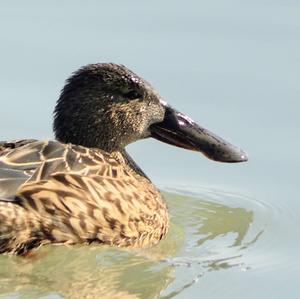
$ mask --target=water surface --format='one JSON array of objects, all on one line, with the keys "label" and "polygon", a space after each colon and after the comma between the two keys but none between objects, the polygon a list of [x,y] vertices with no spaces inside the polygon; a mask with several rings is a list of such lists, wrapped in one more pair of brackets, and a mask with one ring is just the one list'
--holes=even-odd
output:
[{"label": "water surface", "polygon": [[[43,248],[30,258],[0,256],[0,281],[2,298],[39,298],[51,294],[51,298],[153,298],[157,297],[170,298],[182,294],[183,299],[185,290],[197,284],[202,288],[202,280],[216,272],[237,271],[242,273],[249,270],[256,271],[260,264],[261,255],[256,250],[260,246],[256,244],[265,238],[264,231],[268,224],[261,216],[269,210],[263,204],[242,196],[214,190],[203,189],[196,191],[185,192],[178,190],[172,190],[164,193],[167,200],[172,217],[170,233],[167,238],[154,248],[139,250],[121,250],[98,246],[82,247],[50,246]],[[274,266],[271,262],[263,267]],[[238,203],[244,201],[243,207]]]},{"label": "water surface", "polygon": [[[210,297],[222,294],[229,297],[235,297],[253,288],[253,275],[261,279],[268,273],[290,270],[295,266],[295,259],[284,255],[279,241],[275,240],[277,223],[280,220],[288,226],[292,224],[294,213],[290,211],[282,211],[279,207],[271,206],[243,195],[213,189],[189,187],[189,192],[176,189],[171,189],[164,193],[171,215],[171,228],[167,238],[157,246],[149,249],[137,250],[115,249],[98,246],[50,246],[42,248],[30,258],[10,257],[4,255],[0,257],[0,298],[159,298],[192,298],[198,294],[205,294]],[[235,279],[236,285],[229,288],[230,277]],[[261,294],[272,295],[267,288],[260,291]],[[248,293],[244,298],[251,298]],[[248,273],[250,273],[250,286]]]}]

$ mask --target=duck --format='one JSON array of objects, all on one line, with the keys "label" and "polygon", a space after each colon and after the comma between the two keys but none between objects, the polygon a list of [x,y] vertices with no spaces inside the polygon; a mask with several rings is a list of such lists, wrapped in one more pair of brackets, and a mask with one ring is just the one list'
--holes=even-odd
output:
[{"label": "duck", "polygon": [[100,244],[117,247],[142,248],[153,246],[166,236],[169,226],[169,218],[167,206],[160,192],[124,148],[128,145],[139,140],[150,138],[178,147],[202,153],[212,160],[229,163],[247,161],[247,154],[239,148],[226,141],[199,125],[189,117],[170,106],[148,82],[123,65],[112,63],[95,63],[82,67],[71,75],[67,80],[54,109],[53,129],[55,138],[47,140],[24,139],[0,142],[0,253],[25,255],[46,244]]}]

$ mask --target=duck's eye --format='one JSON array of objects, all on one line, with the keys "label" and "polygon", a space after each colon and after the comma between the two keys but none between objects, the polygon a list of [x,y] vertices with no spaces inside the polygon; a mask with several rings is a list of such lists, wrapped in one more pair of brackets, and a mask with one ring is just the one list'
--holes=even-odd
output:
[{"label": "duck's eye", "polygon": [[142,96],[138,91],[134,90],[129,90],[128,92],[124,93],[124,96],[129,99],[136,99],[141,97]]}]

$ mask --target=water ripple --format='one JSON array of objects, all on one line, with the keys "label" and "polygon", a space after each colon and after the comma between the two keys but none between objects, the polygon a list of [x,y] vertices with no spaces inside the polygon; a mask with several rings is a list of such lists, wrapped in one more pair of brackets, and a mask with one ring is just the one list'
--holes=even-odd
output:
[{"label": "water ripple", "polygon": [[[284,254],[282,240],[277,234],[285,235],[288,227],[296,216],[294,212],[282,203],[271,204],[265,201],[232,192],[202,187],[191,187],[182,189],[177,188],[164,188],[166,197],[173,217],[174,225],[185,227],[185,241],[180,255],[163,260],[174,268],[178,280],[188,276],[189,271],[191,276],[189,280],[181,284],[179,280],[162,292],[162,298],[171,298],[190,286],[198,282],[199,278],[212,272],[234,268],[243,271],[275,271],[295,263],[294,257]],[[173,288],[177,283],[177,288]]]},{"label": "water ripple", "polygon": [[197,285],[192,294],[207,290],[209,285],[200,283],[212,277],[212,281],[220,288],[228,290],[226,279],[227,274],[246,273],[275,273],[285,269],[289,271],[294,267],[299,267],[299,262],[295,258],[298,253],[295,245],[295,255],[287,254],[286,248],[290,249],[289,240],[298,240],[297,236],[289,236],[290,228],[296,218],[295,213],[283,201],[278,204],[232,192],[202,187],[163,188],[171,217],[171,225],[169,234],[159,245],[152,248],[136,250],[128,249],[117,249],[99,246],[84,246],[64,247],[46,246],[38,251],[38,255],[33,259],[21,259],[17,257],[0,256],[0,298],[40,298],[45,295],[49,298],[160,298],[185,297],[186,292],[190,292]]}]

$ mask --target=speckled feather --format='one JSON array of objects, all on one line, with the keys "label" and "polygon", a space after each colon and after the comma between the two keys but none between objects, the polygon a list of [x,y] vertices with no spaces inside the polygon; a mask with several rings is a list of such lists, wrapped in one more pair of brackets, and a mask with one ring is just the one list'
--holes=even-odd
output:
[{"label": "speckled feather", "polygon": [[157,243],[166,234],[168,226],[168,217],[165,205],[159,193],[148,180],[131,169],[123,158],[124,154],[109,155],[102,150],[67,144],[63,144],[57,141],[31,141],[0,143],[0,175],[1,179],[0,188],[0,197],[4,200],[0,201],[0,252],[11,252],[22,254],[33,248],[46,243],[87,243],[96,242],[116,246],[142,247]]}]

